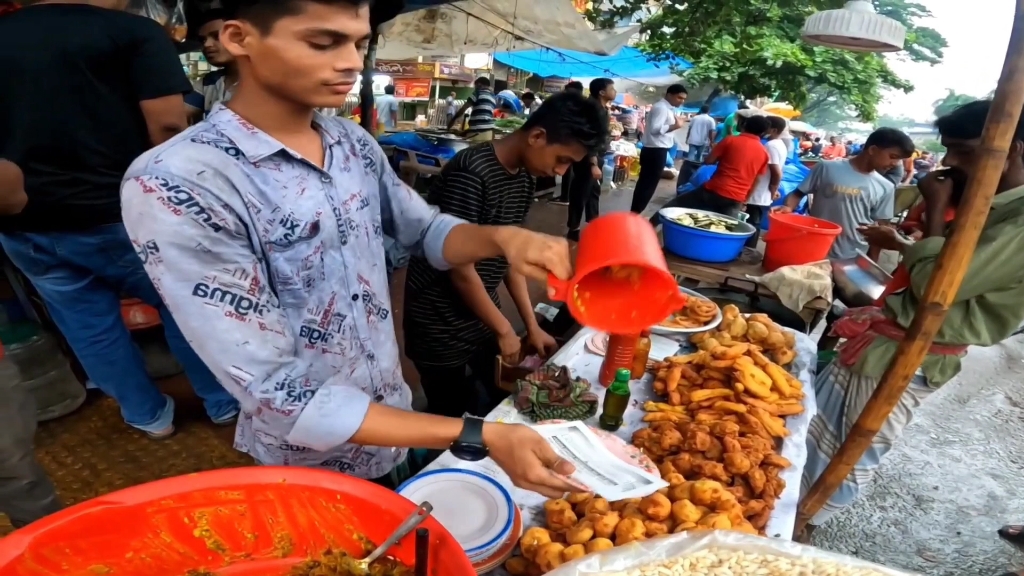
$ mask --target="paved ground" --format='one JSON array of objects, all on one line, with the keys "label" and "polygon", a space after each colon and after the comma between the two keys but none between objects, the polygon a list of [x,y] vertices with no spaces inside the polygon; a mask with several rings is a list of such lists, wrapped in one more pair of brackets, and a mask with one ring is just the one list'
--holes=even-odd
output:
[{"label": "paved ground", "polygon": [[995,532],[1003,524],[1024,522],[1024,493],[1019,489],[1024,449],[1024,336],[1017,336],[991,348],[972,348],[965,360],[962,375],[932,395],[880,469],[876,482],[866,496],[818,530],[813,541],[818,546],[892,566],[901,567],[932,575],[969,575],[992,576],[1024,567],[1024,555],[999,539]]}]

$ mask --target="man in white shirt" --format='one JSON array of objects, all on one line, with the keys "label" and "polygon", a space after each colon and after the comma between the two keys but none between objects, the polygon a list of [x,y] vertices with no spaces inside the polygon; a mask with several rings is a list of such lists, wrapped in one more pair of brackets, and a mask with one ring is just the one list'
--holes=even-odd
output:
[{"label": "man in white shirt", "polygon": [[784,118],[777,116],[766,116],[769,123],[769,129],[766,135],[767,140],[765,147],[768,153],[768,171],[759,175],[753,192],[746,206],[745,212],[749,215],[747,222],[755,227],[755,234],[748,239],[745,246],[756,249],[761,231],[761,223],[772,202],[780,197],[778,189],[781,182],[783,168],[788,154],[786,144],[780,137],[786,130],[787,122]]},{"label": "man in white shirt", "polygon": [[703,162],[704,157],[710,148],[714,138],[717,125],[716,122],[709,114],[710,109],[708,105],[703,105],[700,109],[698,115],[690,120],[687,136],[687,142],[688,148],[687,159],[695,163],[699,163]]},{"label": "man in white shirt", "polygon": [[639,156],[640,170],[632,198],[631,211],[640,214],[646,208],[654,194],[666,165],[667,155],[674,142],[672,132],[681,128],[684,120],[677,114],[677,108],[685,102],[688,94],[686,88],[680,84],[674,84],[668,87],[665,97],[653,105],[646,121],[646,128],[642,140],[642,149]]},{"label": "man in white shirt", "polygon": [[378,120],[385,130],[395,130],[397,127],[399,104],[398,99],[394,96],[395,90],[395,86],[391,84],[384,87],[385,94],[376,100],[375,104],[377,112]]}]

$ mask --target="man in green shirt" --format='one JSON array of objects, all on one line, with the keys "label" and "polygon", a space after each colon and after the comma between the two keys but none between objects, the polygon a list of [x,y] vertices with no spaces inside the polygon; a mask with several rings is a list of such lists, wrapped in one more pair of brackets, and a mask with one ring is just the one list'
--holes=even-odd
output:
[{"label": "man in green shirt", "polygon": [[[808,525],[808,533],[837,511],[850,504],[871,481],[878,464],[900,436],[917,408],[933,391],[960,373],[961,359],[971,345],[990,346],[1012,334],[1024,319],[1024,126],[1024,116],[1017,127],[991,209],[963,282],[928,354],[901,399],[847,479]],[[811,423],[807,440],[808,454],[801,490],[806,491],[821,474],[846,437],[892,359],[906,329],[910,325],[945,240],[943,226],[930,227],[924,238],[915,242],[898,234],[895,229],[887,226],[868,226],[860,230],[871,246],[900,251],[910,277],[910,286],[885,298],[884,306],[852,309],[833,327],[833,335],[845,338],[837,358],[817,374],[814,387],[819,411]],[[935,122],[947,154],[943,164],[965,177],[975,170],[982,129],[992,101],[986,100],[966,104]],[[951,177],[949,171],[936,171],[921,180],[919,187],[926,201],[928,222],[945,222],[943,215],[956,191],[954,182],[965,182],[967,178]]]},{"label": "man in green shirt", "polygon": [[741,133],[740,128],[737,123],[737,112],[741,110],[746,110],[750,108],[746,103],[740,102],[737,107],[737,111],[730,114],[723,120],[724,128],[720,133],[716,141],[717,142],[722,140],[727,137],[739,135]]}]

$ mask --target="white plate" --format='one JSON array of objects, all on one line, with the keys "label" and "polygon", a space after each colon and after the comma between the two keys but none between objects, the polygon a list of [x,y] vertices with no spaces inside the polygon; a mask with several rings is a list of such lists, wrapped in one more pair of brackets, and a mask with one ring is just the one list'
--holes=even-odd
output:
[{"label": "white plate", "polygon": [[[703,332],[716,328],[722,322],[722,314],[721,307],[718,307],[718,311],[712,321],[703,327],[695,328],[669,328],[658,325],[652,326],[650,330],[654,334],[668,335],[687,334],[691,334]],[[711,300],[697,292],[683,287],[679,287],[680,291],[690,297],[694,297],[709,300]]]},{"label": "white plate", "polygon": [[415,503],[430,502],[433,507],[432,516],[445,527],[460,544],[469,557],[486,557],[509,536],[514,518],[512,497],[498,482],[484,475],[470,470],[452,469],[443,469],[423,473],[412,478],[398,488],[397,493]]}]

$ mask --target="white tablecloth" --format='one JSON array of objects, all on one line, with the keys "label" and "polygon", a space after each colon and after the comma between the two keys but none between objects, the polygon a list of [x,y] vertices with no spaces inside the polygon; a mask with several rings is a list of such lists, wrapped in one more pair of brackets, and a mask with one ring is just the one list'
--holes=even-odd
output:
[{"label": "white tablecloth", "polygon": [[[783,442],[781,454],[793,464],[779,475],[786,481],[786,488],[776,503],[776,507],[766,527],[766,533],[773,537],[791,539],[795,522],[800,489],[800,481],[807,455],[805,440],[809,424],[816,411],[813,389],[814,371],[816,367],[816,344],[804,333],[796,333],[797,357],[791,368],[804,385],[805,395],[804,404],[805,410],[800,416],[787,418],[787,427],[792,433]],[[493,477],[509,490],[522,512],[525,527],[544,524],[543,506],[544,496],[514,487],[506,474],[489,458],[479,462],[463,462],[447,451],[423,471],[447,468],[470,469]],[[586,342],[594,332],[585,328],[578,333],[549,360],[552,364],[569,366],[573,375],[588,379],[602,404],[605,390],[598,382],[598,375],[603,358],[587,351]],[[653,375],[647,374],[639,385],[634,383],[631,387],[632,402],[624,417],[624,425],[614,434],[630,443],[633,431],[644,427],[642,403],[655,398],[652,387]],[[681,346],[690,346],[682,339],[677,340],[655,335],[652,339],[651,360],[658,360],[676,353]],[[488,421],[515,423],[532,423],[520,416],[514,407],[511,398],[507,398],[486,417]],[[593,427],[598,427],[597,415],[586,422]],[[504,569],[498,569],[493,574],[504,575]]]}]

